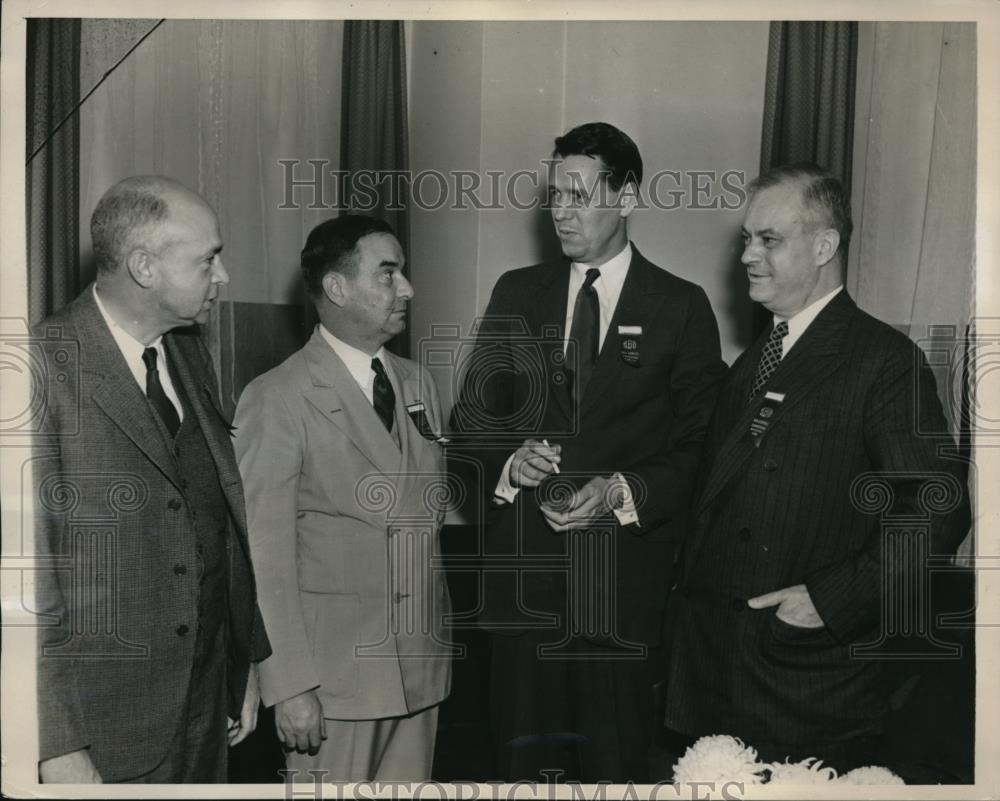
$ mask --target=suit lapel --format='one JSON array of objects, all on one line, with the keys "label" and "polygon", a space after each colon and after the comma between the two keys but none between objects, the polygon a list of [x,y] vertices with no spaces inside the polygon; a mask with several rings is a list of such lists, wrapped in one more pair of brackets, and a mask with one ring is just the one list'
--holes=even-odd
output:
[{"label": "suit lapel", "polygon": [[538,280],[534,320],[529,321],[532,325],[529,330],[537,333],[541,340],[542,357],[549,397],[554,398],[566,419],[573,420],[572,405],[568,389],[568,375],[564,369],[563,346],[566,335],[565,322],[568,299],[570,268],[569,262],[564,259],[558,262],[545,265]]},{"label": "suit lapel", "polygon": [[840,348],[856,306],[843,289],[819,314],[772,375],[761,395],[753,404],[745,403],[761,351],[769,333],[764,332],[754,346],[731,383],[730,409],[735,411],[727,417],[734,420],[717,453],[699,502],[699,512],[706,508],[737,473],[756,448],[750,433],[750,425],[761,406],[764,392],[771,391],[784,394],[784,400],[777,405],[767,430],[761,437],[773,436],[784,418],[831,374],[842,360]]},{"label": "suit lapel", "polygon": [[108,417],[170,481],[179,487],[180,481],[175,462],[154,417],[147,398],[135,379],[94,301],[92,286],[83,292],[75,312],[75,325],[80,338],[81,352],[85,357],[83,369],[93,374],[96,386],[92,394],[93,401]]},{"label": "suit lapel", "polygon": [[419,388],[414,386],[418,383],[415,376],[411,376],[404,363],[388,350],[383,351],[385,362],[388,366],[388,374],[394,385],[395,405],[394,411],[399,443],[399,449],[394,448],[396,463],[395,471],[397,475],[405,475],[410,466],[407,461],[407,453],[414,444],[413,433],[406,405],[419,397]]},{"label": "suit lapel", "polygon": [[[769,428],[768,434],[828,376],[843,362],[842,346],[856,306],[843,289],[823,310],[805,332],[789,354],[771,376],[763,392],[771,391],[784,394],[784,400],[776,409]],[[752,407],[751,415],[759,405],[759,399]]]},{"label": "suit lapel", "polygon": [[[319,332],[318,326],[302,352],[311,375],[313,389],[306,392],[307,399],[328,421],[339,429],[379,471],[385,474],[393,474],[399,470],[401,455],[391,435],[385,428],[374,409],[347,368]],[[396,406],[397,420],[401,401],[397,392]]]},{"label": "suit lapel", "polygon": [[164,344],[172,370],[188,402],[188,407],[196,418],[216,467],[218,477],[233,516],[241,530],[245,530],[245,511],[243,494],[234,453],[230,442],[228,425],[215,403],[209,383],[210,377],[203,373],[196,375],[180,344],[180,337],[194,335],[190,333],[181,333],[171,332],[164,336]]},{"label": "suit lapel", "polygon": [[[416,491],[421,491],[432,474],[436,475],[440,472],[426,459],[438,446],[426,439],[419,431],[406,410],[406,406],[417,401],[426,402],[427,394],[420,385],[420,376],[405,362],[387,351],[387,360],[400,385],[397,400],[397,419],[399,424],[401,445],[401,461],[398,475],[394,477],[397,481],[397,490],[400,501],[398,508],[406,510],[423,509],[427,506],[427,500],[409,498]],[[428,422],[431,416],[427,412]]]},{"label": "suit lapel", "polygon": [[654,269],[632,245],[632,256],[623,286],[604,339],[590,382],[586,388],[581,406],[581,413],[585,412],[602,398],[607,390],[614,384],[613,380],[624,368],[620,359],[618,325],[641,325],[646,330],[651,328],[651,311],[661,299],[652,290],[647,271]]},{"label": "suit lapel", "polygon": [[770,331],[765,331],[751,346],[738,365],[734,365],[718,402],[717,420],[713,434],[716,441],[721,437],[721,443],[715,452],[710,470],[699,495],[698,511],[704,508],[718,493],[725,484],[753,452],[753,444],[749,434],[749,427],[757,406],[746,403],[758,361]]}]

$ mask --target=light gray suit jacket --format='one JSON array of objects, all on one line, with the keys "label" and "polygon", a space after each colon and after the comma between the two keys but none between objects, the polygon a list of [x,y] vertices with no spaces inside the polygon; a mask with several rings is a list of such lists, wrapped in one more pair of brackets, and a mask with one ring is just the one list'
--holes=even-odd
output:
[{"label": "light gray suit jacket", "polygon": [[235,414],[237,458],[245,482],[251,547],[257,571],[261,610],[272,641],[273,655],[261,664],[262,697],[268,706],[316,687],[327,718],[358,720],[405,715],[440,703],[450,688],[450,654],[443,623],[451,604],[438,554],[446,491],[443,445],[421,435],[406,406],[422,401],[430,427],[440,433],[441,417],[437,392],[431,377],[414,362],[387,353],[385,363],[396,394],[395,418],[401,444],[398,448],[354,378],[317,329],[305,347],[246,387]]}]

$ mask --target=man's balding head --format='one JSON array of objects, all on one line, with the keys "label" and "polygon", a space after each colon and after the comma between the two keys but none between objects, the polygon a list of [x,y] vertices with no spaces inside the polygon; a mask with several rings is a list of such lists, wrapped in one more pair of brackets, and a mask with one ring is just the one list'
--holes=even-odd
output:
[{"label": "man's balding head", "polygon": [[201,196],[172,179],[161,176],[134,176],[123,180],[111,187],[100,200],[92,216],[91,227],[97,267],[97,290],[102,300],[116,312],[116,318],[138,341],[147,342],[174,328],[206,322],[221,288],[228,283],[229,277],[220,255],[223,245],[217,215]]},{"label": "man's balding head", "polygon": [[97,272],[105,274],[113,273],[124,264],[129,252],[138,247],[156,251],[165,245],[163,228],[172,210],[193,206],[211,208],[199,195],[173,179],[164,176],[142,175],[127,177],[115,184],[102,196],[91,218],[91,233]]}]

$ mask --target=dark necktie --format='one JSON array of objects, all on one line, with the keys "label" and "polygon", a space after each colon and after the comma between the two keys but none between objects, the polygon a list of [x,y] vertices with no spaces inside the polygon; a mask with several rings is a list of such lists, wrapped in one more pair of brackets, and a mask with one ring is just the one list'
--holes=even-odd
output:
[{"label": "dark necktie", "polygon": [[171,437],[175,437],[180,426],[180,420],[176,409],[164,391],[157,366],[157,349],[149,347],[144,349],[142,356],[143,361],[147,369],[146,378],[146,395],[170,433]]},{"label": "dark necktie", "polygon": [[780,321],[773,329],[762,351],[748,400],[748,403],[752,401],[779,365],[782,357],[782,340],[788,333],[788,321]]},{"label": "dark necktie", "polygon": [[[600,313],[598,297],[593,284],[600,276],[600,269],[592,268],[586,271],[586,279],[579,291],[575,302],[570,335],[570,341],[576,343],[576,371],[577,399],[582,398],[598,358],[600,330]],[[573,392],[574,381],[570,381],[570,391]]]},{"label": "dark necktie", "polygon": [[395,394],[381,361],[377,358],[372,358],[371,367],[375,374],[373,389],[373,406],[389,433],[393,431],[394,417]]}]

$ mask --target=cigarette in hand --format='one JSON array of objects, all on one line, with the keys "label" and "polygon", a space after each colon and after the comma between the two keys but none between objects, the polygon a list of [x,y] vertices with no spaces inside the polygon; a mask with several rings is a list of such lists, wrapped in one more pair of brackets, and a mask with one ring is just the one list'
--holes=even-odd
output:
[{"label": "cigarette in hand", "polygon": [[[560,471],[558,464],[550,461],[550,464],[552,464],[554,473],[558,475]],[[546,447],[551,447],[548,442],[547,439],[543,439],[542,444]]]}]

